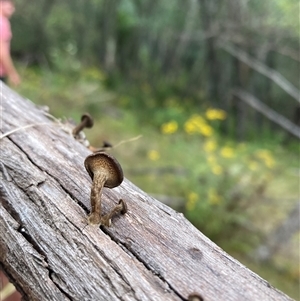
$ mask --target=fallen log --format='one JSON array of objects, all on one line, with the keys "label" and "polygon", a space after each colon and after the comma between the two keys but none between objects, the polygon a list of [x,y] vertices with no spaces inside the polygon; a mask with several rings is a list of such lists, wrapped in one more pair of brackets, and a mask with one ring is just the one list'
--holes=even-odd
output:
[{"label": "fallen log", "polygon": [[119,187],[112,189],[104,189],[103,198],[104,213],[108,212],[121,198],[127,202],[128,212],[113,219],[111,227],[87,225],[87,215],[90,210],[90,196],[91,180],[84,167],[83,163],[90,151],[65,131],[60,123],[49,119],[42,111],[3,84],[0,88],[1,98],[1,146],[0,167],[1,173],[0,196],[1,200],[0,213],[0,266],[22,295],[24,300],[154,300],[238,300],[292,300],[287,296],[278,290],[230,256],[206,237],[179,213],[146,194],[126,179]]}]

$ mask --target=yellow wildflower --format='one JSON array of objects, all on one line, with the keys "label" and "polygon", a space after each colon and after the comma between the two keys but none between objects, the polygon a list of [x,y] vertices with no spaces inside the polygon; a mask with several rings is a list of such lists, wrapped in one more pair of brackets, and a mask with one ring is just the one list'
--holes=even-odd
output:
[{"label": "yellow wildflower", "polygon": [[211,126],[207,124],[205,120],[202,116],[198,115],[194,114],[196,115],[193,115],[185,122],[184,127],[185,131],[189,134],[199,133],[207,137],[212,135],[213,134],[213,130]]},{"label": "yellow wildflower", "polygon": [[157,161],[160,157],[160,155],[158,151],[154,150],[150,150],[147,155],[149,159],[153,161]]},{"label": "yellow wildflower", "polygon": [[208,194],[208,200],[209,204],[214,205],[219,205],[221,202],[221,196],[219,194],[218,195],[214,189],[209,189]]},{"label": "yellow wildflower", "polygon": [[225,111],[219,109],[215,109],[209,108],[211,109],[208,109],[205,113],[207,119],[210,120],[225,120],[227,115]]},{"label": "yellow wildflower", "polygon": [[205,124],[205,121],[203,117],[195,114],[196,115],[193,115],[186,121],[184,126],[185,130],[188,134],[196,133],[201,125]]},{"label": "yellow wildflower", "polygon": [[198,194],[194,192],[190,192],[188,195],[188,200],[186,204],[186,209],[189,211],[193,210],[198,199]]},{"label": "yellow wildflower", "polygon": [[258,163],[255,161],[250,161],[248,165],[249,169],[253,171],[257,170],[258,168]]},{"label": "yellow wildflower", "polygon": [[186,123],[185,121],[184,128],[185,132],[189,134],[192,134],[196,132],[196,128],[195,125],[188,121]]},{"label": "yellow wildflower", "polygon": [[187,122],[189,123],[186,123],[184,127],[186,132],[189,134],[192,134],[199,133],[199,125],[196,124],[192,122]]},{"label": "yellow wildflower", "polygon": [[204,145],[204,150],[209,153],[214,151],[216,149],[217,145],[216,141],[214,140],[207,140]]},{"label": "yellow wildflower", "polygon": [[256,150],[256,155],[261,158],[263,158],[270,155],[270,151],[262,149],[257,151]]},{"label": "yellow wildflower", "polygon": [[270,168],[274,167],[275,163],[275,162],[272,155],[270,151],[266,150],[260,150],[256,152],[257,157],[259,157],[264,163],[268,168]]},{"label": "yellow wildflower", "polygon": [[212,135],[213,133],[213,128],[210,126],[206,124],[202,125],[199,129],[199,131],[203,136],[208,137]]},{"label": "yellow wildflower", "polygon": [[207,161],[210,163],[212,163],[212,164],[216,162],[216,157],[211,155],[207,157]]},{"label": "yellow wildflower", "polygon": [[219,165],[216,164],[212,166],[212,170],[213,174],[217,175],[221,175],[223,172],[223,168]]},{"label": "yellow wildflower", "polygon": [[228,147],[223,147],[221,150],[221,156],[225,158],[230,158],[234,157],[234,150],[232,148]]},{"label": "yellow wildflower", "polygon": [[162,133],[165,134],[172,134],[176,132],[178,128],[178,125],[176,121],[172,121],[162,124],[161,129]]},{"label": "yellow wildflower", "polygon": [[265,165],[269,168],[273,168],[275,164],[275,162],[272,157],[268,157],[270,158],[266,158],[265,161]]},{"label": "yellow wildflower", "polygon": [[191,116],[190,121],[198,125],[205,123],[207,122],[205,120],[201,115],[195,114]]}]

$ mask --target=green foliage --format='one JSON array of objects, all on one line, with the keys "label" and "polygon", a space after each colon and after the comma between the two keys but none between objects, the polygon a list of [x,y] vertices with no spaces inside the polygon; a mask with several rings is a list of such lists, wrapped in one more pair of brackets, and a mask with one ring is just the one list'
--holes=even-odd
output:
[{"label": "green foliage", "polygon": [[[67,112],[69,117],[79,116],[78,115],[80,111],[92,109],[98,102],[105,101],[112,98],[111,93],[104,90],[104,83],[106,79],[106,75],[98,69],[94,68],[78,69],[79,68],[70,69],[70,65],[63,73],[59,72],[55,73],[47,69],[31,68],[27,68],[23,70],[22,76],[24,79],[20,88],[19,87],[19,92],[40,105],[48,105],[51,111],[58,116],[64,116]],[[37,89],[37,87],[45,87],[42,89]],[[61,60],[63,58],[57,57]]]},{"label": "green foliage", "polygon": [[[252,93],[276,111],[280,111],[287,119],[292,119],[296,104],[294,100],[263,75],[248,68],[217,47],[217,40],[222,39],[237,46],[279,72],[299,88],[299,61],[298,57],[299,47],[298,37],[299,21],[298,11],[299,5],[297,0],[286,1],[282,0],[268,1],[209,1],[157,1],[145,0],[141,1],[125,0],[120,1],[100,0],[87,1],[77,0],[67,0],[62,2],[41,0],[38,7],[33,3],[18,0],[16,13],[12,21],[14,36],[12,47],[13,51],[30,64],[38,64],[48,68],[54,72],[78,73],[82,64],[103,68],[108,75],[106,84],[111,88],[129,96],[128,109],[132,108],[147,113],[139,115],[144,121],[149,114],[157,127],[163,120],[162,115],[174,115],[167,102],[170,97],[180,99],[184,110],[201,109],[208,105],[224,109],[229,113],[231,126],[225,126],[229,137],[237,137],[237,128],[241,128],[239,138],[255,140],[259,136],[262,116],[247,107],[248,113],[242,123],[238,110],[234,107],[230,94],[231,88],[238,86]],[[263,127],[275,132],[268,121],[263,121]],[[160,113],[156,113],[156,107],[162,108]]]},{"label": "green foliage", "polygon": [[67,3],[62,2],[55,5],[52,9],[48,17],[45,22],[45,28],[47,32],[47,35],[52,44],[54,48],[60,49],[65,47],[63,46],[71,40],[74,40],[74,36],[72,36],[73,14],[68,7]]}]

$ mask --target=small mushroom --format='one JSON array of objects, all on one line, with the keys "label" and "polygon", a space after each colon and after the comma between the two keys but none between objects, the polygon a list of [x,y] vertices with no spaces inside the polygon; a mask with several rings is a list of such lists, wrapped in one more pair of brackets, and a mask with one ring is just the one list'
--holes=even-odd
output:
[{"label": "small mushroom", "polygon": [[191,293],[188,297],[188,301],[204,301],[203,297],[199,294],[195,292]]},{"label": "small mushroom", "polygon": [[111,223],[111,218],[116,214],[119,212],[122,214],[125,214],[127,211],[127,205],[123,199],[120,199],[118,205],[113,208],[110,213],[109,213],[102,218],[102,220],[101,224],[102,224],[109,227]]},{"label": "small mushroom", "polygon": [[118,212],[125,213],[127,209],[126,203],[122,200],[120,200],[118,205],[113,208],[110,213],[109,213],[102,218],[101,215],[101,194],[103,187],[113,188],[118,186],[122,183],[123,179],[123,172],[121,167],[119,163],[113,156],[108,154],[104,152],[97,152],[90,155],[85,159],[84,164],[86,169],[93,181],[90,198],[91,202],[91,212],[88,218],[88,222],[91,224],[101,224],[109,226],[112,216]]},{"label": "small mushroom", "polygon": [[74,128],[72,132],[74,137],[78,136],[79,133],[85,128],[91,128],[93,125],[94,124],[93,119],[90,114],[86,113],[84,113],[81,117],[81,123],[80,123]]},{"label": "small mushroom", "polygon": [[102,152],[107,150],[113,148],[113,145],[110,143],[106,141],[103,141],[103,144],[101,148],[97,148],[90,145],[88,148],[93,152],[99,152],[103,151]]}]

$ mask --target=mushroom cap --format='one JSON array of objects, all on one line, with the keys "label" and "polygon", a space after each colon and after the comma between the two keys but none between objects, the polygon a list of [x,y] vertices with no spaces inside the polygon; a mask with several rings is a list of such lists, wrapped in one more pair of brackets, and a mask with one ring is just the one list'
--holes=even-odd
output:
[{"label": "mushroom cap", "polygon": [[92,127],[94,123],[93,120],[93,119],[89,113],[84,113],[81,117],[81,121],[87,120],[84,122],[86,122],[85,127],[90,128]]},{"label": "mushroom cap", "polygon": [[106,174],[106,181],[103,187],[113,188],[119,186],[122,182],[124,177],[123,175],[123,171],[118,161],[111,155],[105,152],[96,152],[91,154],[85,159],[84,164],[87,171],[92,179],[93,180],[95,172],[102,172]]}]

